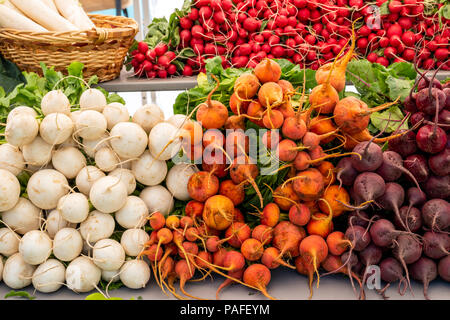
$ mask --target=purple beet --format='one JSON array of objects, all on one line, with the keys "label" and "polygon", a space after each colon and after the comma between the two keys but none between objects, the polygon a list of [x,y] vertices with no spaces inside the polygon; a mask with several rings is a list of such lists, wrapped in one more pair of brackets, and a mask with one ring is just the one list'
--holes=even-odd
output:
[{"label": "purple beet", "polygon": [[[406,231],[415,232],[416,232],[421,228],[423,223],[422,220],[422,216],[420,210],[414,207],[409,208],[408,206],[404,206],[400,208],[399,213],[400,216],[402,220],[401,222],[397,216],[395,216],[394,220],[395,226]],[[406,225],[408,229],[409,230],[404,229],[404,225]]]},{"label": "purple beet", "polygon": [[437,110],[439,112],[445,108],[446,102],[446,96],[444,92],[440,89],[436,88],[431,88],[431,95],[429,90],[430,89],[426,88],[419,91],[416,97],[416,105],[419,111],[421,111],[429,115],[435,115]]},{"label": "purple beet", "polygon": [[[420,91],[424,89],[428,89],[430,84],[430,78],[429,78],[425,76],[420,79],[417,85],[417,91]],[[437,89],[442,89],[442,84],[435,78],[433,78],[432,85],[432,87],[439,88]]]},{"label": "purple beet", "polygon": [[439,259],[445,256],[450,254],[449,249],[450,251],[450,236],[445,233],[440,233],[428,231],[423,236],[423,243],[424,245],[423,250],[425,255],[430,258],[435,259]]},{"label": "purple beet", "polygon": [[423,205],[422,210],[422,217],[424,222],[431,230],[436,231],[441,231],[447,229],[450,225],[450,203],[442,199],[433,199],[428,201]]},{"label": "purple beet", "polygon": [[450,148],[445,148],[443,151],[428,158],[428,163],[429,167],[434,174],[438,176],[445,176],[450,174]]},{"label": "purple beet", "polygon": [[450,87],[446,87],[448,88],[444,88],[443,91],[446,95],[446,107],[444,107],[448,110],[450,110]]},{"label": "purple beet", "polygon": [[[389,150],[394,151],[400,154],[404,158],[408,156],[417,152],[416,135],[413,131],[408,131],[407,133],[400,136],[391,140],[388,141]],[[402,133],[407,130],[403,129],[398,131],[398,133]]]},{"label": "purple beet", "polygon": [[426,299],[429,300],[428,293],[428,288],[430,282],[437,278],[438,273],[436,263],[432,260],[426,257],[421,257],[421,258],[412,264],[411,263],[410,269],[411,277],[416,280],[422,282],[424,286],[423,292]]},{"label": "purple beet", "polygon": [[414,113],[418,111],[415,100],[415,97],[411,94],[407,96],[404,101],[403,104],[405,110],[411,113]]},{"label": "purple beet", "polygon": [[380,247],[388,247],[392,245],[394,239],[398,236],[401,231],[396,230],[394,225],[390,221],[386,219],[381,219],[374,222],[371,226],[369,232],[373,243]]},{"label": "purple beet", "polygon": [[337,165],[336,168],[338,172],[336,178],[340,183],[340,185],[350,186],[354,184],[353,183],[358,174],[358,172],[353,168],[351,159],[350,157],[341,158]]},{"label": "purple beet", "polygon": [[381,166],[377,169],[376,173],[378,173],[386,182],[390,182],[395,181],[399,179],[403,173],[407,175],[410,179],[414,181],[418,188],[420,188],[418,182],[415,178],[403,165],[403,160],[400,154],[394,151],[384,151],[383,154],[383,162]]},{"label": "purple beet", "polygon": [[415,187],[412,187],[407,190],[407,196],[409,203],[409,207],[416,206],[418,206],[426,202],[427,198],[425,193],[419,189]]},{"label": "purple beet", "polygon": [[403,273],[404,275],[404,271],[400,263],[397,259],[390,257],[388,257],[381,261],[380,265],[380,275],[382,280],[386,282],[391,283],[395,282],[404,278]]},{"label": "purple beet", "polygon": [[345,238],[351,241],[353,250],[358,251],[360,251],[364,249],[370,244],[371,240],[370,234],[363,227],[359,226],[353,226],[355,225],[348,227],[345,233]]},{"label": "purple beet", "polygon": [[414,236],[409,234],[400,234],[394,241],[395,245],[392,251],[395,258],[400,261],[405,271],[406,276],[408,285],[411,289],[408,270],[407,265],[415,262],[421,258],[422,252],[422,246]]},{"label": "purple beet", "polygon": [[416,179],[419,183],[424,182],[428,179],[429,175],[429,170],[426,158],[422,155],[418,154],[408,156],[404,161],[403,164],[406,170],[408,170]]},{"label": "purple beet", "polygon": [[415,126],[419,123],[423,123],[426,120],[430,120],[430,117],[424,113],[422,112],[415,112],[417,113],[413,113],[409,119],[409,124],[410,122],[411,126]]},{"label": "purple beet", "polygon": [[376,201],[384,210],[394,211],[395,215],[402,224],[403,228],[406,230],[407,228],[405,223],[401,220],[400,216],[399,209],[403,204],[405,197],[405,193],[403,188],[397,183],[391,182],[385,183],[385,191],[383,195],[376,199]]},{"label": "purple beet", "polygon": [[365,172],[360,174],[359,174],[355,180],[353,187],[355,192],[356,196],[366,202],[374,200],[379,197],[383,195],[385,191],[386,185],[382,177],[376,173],[370,172]]},{"label": "purple beet", "polygon": [[444,280],[448,282],[450,282],[450,255],[447,255],[447,256],[443,258],[439,261],[438,268],[438,272],[440,277]]},{"label": "purple beet", "polygon": [[357,211],[353,211],[348,214],[348,222],[349,226],[351,223],[352,225],[356,226],[360,226],[366,229],[369,223],[369,218],[368,214],[364,211],[355,210]]},{"label": "purple beet", "polygon": [[428,153],[435,154],[440,152],[446,147],[447,141],[447,137],[445,131],[441,128],[435,125],[428,124],[421,127],[418,131],[416,135],[416,139],[417,145],[421,150]]},{"label": "purple beet", "polygon": [[[439,114],[438,121],[439,125],[446,131],[449,131],[450,129],[450,111],[448,110],[442,110]],[[450,89],[449,90],[450,92]],[[450,98],[450,95],[449,96]]]},{"label": "purple beet", "polygon": [[382,150],[380,146],[370,141],[364,141],[355,146],[352,152],[360,154],[361,158],[354,154],[351,157],[352,164],[355,169],[360,172],[374,171],[378,169],[381,165],[383,161],[383,154]]},{"label": "purple beet", "polygon": [[376,246],[375,244],[371,243],[363,250],[359,253],[359,257],[361,262],[366,266],[372,265],[376,265],[381,261],[383,254],[383,252],[381,248]]},{"label": "purple beet", "polygon": [[450,175],[442,176],[435,176],[433,175],[426,181],[425,186],[425,192],[429,198],[435,198],[446,199],[450,197]]}]

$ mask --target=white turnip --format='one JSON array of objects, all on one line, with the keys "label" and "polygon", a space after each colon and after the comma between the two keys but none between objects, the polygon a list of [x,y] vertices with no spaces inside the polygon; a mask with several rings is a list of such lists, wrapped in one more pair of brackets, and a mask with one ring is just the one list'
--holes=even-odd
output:
[{"label": "white turnip", "polygon": [[65,275],[66,281],[68,288],[75,292],[83,293],[88,292],[92,290],[96,287],[99,282],[101,278],[101,271],[90,259],[86,257],[80,256],[74,260],[67,266]]},{"label": "white turnip", "polygon": [[161,122],[163,123],[159,123],[153,127],[149,135],[149,150],[153,157],[157,158],[159,160],[168,160],[175,156],[179,151],[181,147],[181,143],[182,139],[181,131],[171,124],[166,122]]},{"label": "white turnip", "polygon": [[41,99],[41,108],[42,112],[45,116],[52,113],[61,113],[65,114],[69,116],[70,114],[70,103],[68,99],[65,95],[62,90],[54,90],[49,92]]},{"label": "white turnip", "polygon": [[63,264],[59,261],[55,259],[50,259],[45,262],[37,267],[32,276],[32,283],[35,289],[40,292],[47,293],[55,292],[61,288],[65,281],[65,272],[66,270]]},{"label": "white turnip", "polygon": [[32,283],[32,276],[36,268],[36,267],[25,262],[23,258],[20,253],[16,253],[8,258],[5,263],[3,269],[3,280],[6,285],[10,288],[15,289],[21,289],[28,286]]},{"label": "white turnip", "polygon": [[135,228],[139,228],[145,225],[147,221],[146,219],[149,215],[149,211],[145,202],[141,198],[134,196],[128,196],[125,205],[119,210],[115,214],[115,219],[119,225],[126,229]]},{"label": "white turnip", "polygon": [[136,180],[131,170],[123,168],[118,168],[113,171],[109,173],[109,176],[113,176],[118,177],[120,181],[126,185],[127,189],[128,195],[130,195],[135,191],[136,187]]},{"label": "white turnip", "polygon": [[8,121],[14,117],[15,115],[20,114],[26,113],[34,117],[35,118],[39,117],[38,116],[37,112],[32,108],[27,106],[19,106],[14,108],[8,113],[7,120]]},{"label": "white turnip", "polygon": [[20,241],[19,246],[19,252],[23,258],[26,263],[33,265],[38,265],[46,261],[50,255],[52,251],[52,241],[46,232],[38,230],[32,230],[23,235]]},{"label": "white turnip", "polygon": [[154,104],[145,105],[137,109],[135,113],[133,114],[132,121],[137,124],[141,126],[144,131],[149,134],[153,127],[157,124],[164,121],[164,114],[162,110],[158,106]]},{"label": "white turnip", "polygon": [[86,159],[80,150],[74,147],[66,147],[56,150],[53,154],[52,159],[52,163],[53,167],[61,173],[68,179],[74,179],[82,168],[86,166]]},{"label": "white turnip", "polygon": [[83,248],[83,240],[81,236],[80,232],[75,229],[71,228],[63,228],[58,231],[54,237],[53,242],[53,253],[56,258],[62,261],[71,261],[78,257],[81,253]]},{"label": "white turnip", "polygon": [[113,234],[115,227],[115,220],[111,214],[104,213],[94,210],[89,215],[87,219],[80,224],[79,230],[83,239],[92,244],[94,244],[98,241],[102,239],[109,238]]},{"label": "white turnip", "polygon": [[51,145],[55,145],[60,144],[64,142],[71,137],[74,129],[74,124],[71,118],[65,114],[59,113],[52,113],[44,117],[41,123],[39,129],[39,133],[42,139],[46,142]]},{"label": "white turnip", "polygon": [[109,136],[109,134],[105,132],[100,138],[95,140],[91,140],[83,139],[83,144],[82,142],[83,149],[87,155],[91,158],[95,158],[95,152],[100,149],[104,147],[110,147],[109,139],[108,141],[107,139]]},{"label": "white turnip", "polygon": [[106,131],[107,127],[107,123],[105,118],[102,113],[92,110],[86,110],[81,112],[79,116],[76,119],[75,126],[76,134],[85,140],[96,140],[100,138]]},{"label": "white turnip", "polygon": [[123,265],[120,270],[120,279],[125,286],[131,289],[139,289],[144,288],[150,279],[150,267],[145,261],[141,260],[127,260]]},{"label": "white turnip", "polygon": [[10,144],[17,147],[21,147],[32,142],[35,139],[39,132],[39,126],[38,122],[35,117],[27,113],[19,113],[13,117],[6,123],[5,134],[6,141]]},{"label": "white turnip", "polygon": [[20,194],[20,184],[16,176],[9,171],[0,168],[0,212],[7,211],[11,209],[16,205],[19,200]]},{"label": "white turnip", "polygon": [[39,208],[47,210],[57,208],[58,200],[69,192],[67,178],[61,173],[52,169],[46,169],[44,170],[38,171],[32,175],[28,182],[27,191],[28,196],[32,203]]},{"label": "white turnip", "polygon": [[54,147],[53,145],[49,144],[43,140],[39,135],[31,143],[26,145],[22,147],[23,157],[27,164],[40,167],[48,164],[52,158],[52,154]]},{"label": "white turnip", "polygon": [[137,181],[147,186],[154,186],[160,184],[166,178],[167,170],[167,165],[165,161],[161,160],[156,160],[147,149],[139,158],[139,159],[132,162],[132,171]]},{"label": "white turnip", "polygon": [[20,240],[20,236],[13,231],[7,228],[0,228],[0,254],[4,256],[8,257],[18,252],[18,249]]},{"label": "white turnip", "polygon": [[142,229],[128,229],[123,232],[120,243],[124,249],[127,256],[135,257],[139,255],[145,248],[145,242],[149,241],[150,237],[147,232]]},{"label": "white turnip", "polygon": [[137,158],[142,155],[146,148],[148,143],[148,137],[146,133],[138,124],[131,122],[120,122],[113,127],[110,132],[110,138],[111,136],[110,144],[113,149],[121,158],[126,159],[132,159]]},{"label": "white turnip", "polygon": [[125,261],[125,252],[123,248],[120,243],[115,240],[111,239],[102,239],[97,242],[94,246],[93,251],[93,261],[100,269],[108,271],[112,271],[117,270],[122,266]]},{"label": "white turnip", "polygon": [[120,160],[120,159],[116,153],[110,148],[106,147],[99,149],[95,154],[94,160],[96,165],[101,171],[106,172],[110,172],[114,170],[118,167]]},{"label": "white turnip", "polygon": [[84,221],[87,217],[89,213],[89,202],[87,198],[84,194],[80,193],[70,193],[60,198],[57,205],[57,210],[60,211],[62,217],[67,221],[71,223],[80,223]]},{"label": "white turnip", "polygon": [[89,197],[93,206],[98,210],[105,213],[112,213],[119,210],[125,205],[127,198],[127,187],[117,177],[111,176],[107,176],[97,180],[92,186],[90,192]]},{"label": "white turnip", "polygon": [[107,101],[105,96],[100,90],[96,89],[89,89],[85,91],[84,91],[80,97],[80,109],[83,110],[93,110],[99,112],[103,112],[104,109],[107,104]]},{"label": "white turnip", "polygon": [[120,103],[115,102],[107,105],[103,110],[103,114],[107,122],[107,129],[110,130],[117,124],[121,122],[127,122],[130,120],[130,116],[128,110],[124,105]]},{"label": "white turnip", "polygon": [[94,182],[103,177],[105,177],[105,173],[101,171],[101,170],[94,166],[87,166],[83,168],[82,168],[77,175],[75,181],[77,187],[79,191],[87,196],[88,196],[91,188],[94,183]]},{"label": "white turnip", "polygon": [[148,208],[150,213],[158,211],[165,215],[167,215],[172,211],[174,204],[173,196],[166,188],[160,185],[149,187],[143,189],[139,197],[144,200]]},{"label": "white turnip", "polygon": [[16,232],[20,234],[24,234],[32,230],[39,230],[42,213],[41,210],[37,207],[29,200],[25,198],[21,197],[15,206],[9,210],[2,212],[2,218],[3,222]]},{"label": "white turnip", "polygon": [[10,172],[16,176],[21,172],[22,172],[25,167],[25,162],[24,156],[19,148],[7,143],[0,145],[0,169],[6,170]]},{"label": "white turnip", "polygon": [[57,232],[62,229],[67,227],[68,228],[75,228],[77,224],[70,223],[62,217],[62,216],[60,211],[55,209],[56,210],[51,210],[47,215],[47,217],[45,223],[46,231],[50,238],[53,239]]},{"label": "white turnip", "polygon": [[187,187],[189,179],[194,173],[198,171],[196,167],[190,164],[181,163],[174,166],[170,169],[167,175],[166,181],[166,185],[168,189],[176,199],[184,201],[188,200],[191,198],[188,191]]}]

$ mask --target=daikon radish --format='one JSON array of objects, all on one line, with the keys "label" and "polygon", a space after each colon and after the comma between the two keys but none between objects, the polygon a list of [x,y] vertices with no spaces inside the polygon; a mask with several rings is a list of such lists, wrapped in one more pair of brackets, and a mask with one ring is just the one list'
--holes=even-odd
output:
[{"label": "daikon radish", "polygon": [[81,30],[88,30],[96,27],[94,24],[86,14],[78,0],[54,0],[54,2],[61,15]]},{"label": "daikon radish", "polygon": [[76,26],[55,12],[42,2],[41,1],[19,0],[10,0],[18,9],[24,13],[30,18],[47,29],[51,31],[59,31],[63,32],[68,31],[75,31],[79,30]]},{"label": "daikon radish", "polygon": [[6,4],[0,4],[0,27],[5,28],[28,31],[41,32],[47,32],[47,30],[22,14],[6,5]]}]

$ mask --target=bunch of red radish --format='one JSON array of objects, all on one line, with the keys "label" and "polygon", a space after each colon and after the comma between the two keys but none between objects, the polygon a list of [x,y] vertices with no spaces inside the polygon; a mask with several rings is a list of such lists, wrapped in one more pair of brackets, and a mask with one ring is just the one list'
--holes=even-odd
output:
[{"label": "bunch of red radish", "polygon": [[[156,78],[166,78],[177,74],[177,66],[173,62],[177,59],[177,55],[174,51],[169,51],[167,45],[163,43],[159,43],[155,48],[150,48],[146,42],[139,42],[137,48],[131,52],[132,57],[131,64],[134,69],[135,74],[139,77]],[[192,71],[191,74],[184,74],[187,75],[192,75]]]},{"label": "bunch of red radish", "polygon": [[[334,59],[345,45],[351,34],[352,23],[360,18],[364,19],[356,26],[357,40],[356,51],[359,56],[386,66],[396,61],[413,61],[415,49],[419,51],[419,67],[426,69],[434,69],[443,64],[441,70],[449,70],[450,64],[446,62],[448,55],[450,30],[447,19],[436,14],[428,15],[424,9],[424,1],[418,0],[377,0],[376,5],[359,0],[317,0],[313,1],[299,0],[193,0],[190,12],[185,16],[179,18],[179,30],[180,43],[177,49],[192,48],[196,56],[182,60],[186,67],[179,72],[188,75],[204,72],[205,60],[217,56],[221,56],[224,67],[253,68],[265,58],[284,58],[296,64],[315,70]],[[379,8],[388,1],[389,14],[379,15]]]}]

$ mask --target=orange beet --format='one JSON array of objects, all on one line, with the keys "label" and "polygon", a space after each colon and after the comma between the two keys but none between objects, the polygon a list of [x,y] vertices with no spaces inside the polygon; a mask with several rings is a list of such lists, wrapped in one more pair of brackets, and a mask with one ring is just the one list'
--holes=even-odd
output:
[{"label": "orange beet", "polygon": [[324,180],[322,174],[316,168],[310,168],[306,170],[298,173],[293,182],[293,188],[297,194],[300,200],[307,201],[311,201],[316,200],[320,198],[324,190]]},{"label": "orange beet", "polygon": [[276,110],[271,110],[269,108],[263,118],[263,123],[266,128],[271,129],[276,129],[280,128],[283,124],[284,120],[284,116],[283,115],[280,111]]},{"label": "orange beet", "polygon": [[234,184],[232,180],[226,180],[221,182],[219,189],[219,194],[223,195],[231,199],[234,205],[237,206],[243,202],[245,198],[245,191],[242,185],[238,185]]},{"label": "orange beet", "polygon": [[265,82],[261,87],[258,92],[258,100],[260,104],[264,107],[275,107],[279,105],[283,102],[283,92],[281,87],[275,82]]},{"label": "orange beet", "polygon": [[321,236],[322,238],[326,238],[333,230],[333,228],[332,215],[326,215],[322,213],[317,213],[313,215],[312,216],[309,222],[306,227],[308,234]]},{"label": "orange beet", "polygon": [[326,240],[328,247],[329,251],[331,254],[340,256],[341,255],[351,246],[351,242],[347,239],[345,237],[344,233],[339,231],[334,231],[327,236]]},{"label": "orange beet", "polygon": [[244,114],[247,112],[248,106],[250,102],[248,100],[244,100],[240,99],[239,98],[236,94],[237,93],[233,93],[230,98],[229,104],[230,108],[234,114],[239,115]]},{"label": "orange beet", "polygon": [[251,231],[250,227],[246,224],[242,222],[234,222],[226,229],[225,234],[226,239],[228,239],[227,242],[232,246],[236,248],[240,248],[242,244],[246,239],[250,238],[251,232]]},{"label": "orange beet", "polygon": [[253,229],[252,234],[252,238],[253,238],[265,244],[265,245],[270,244],[273,238],[273,228],[270,227],[265,225],[258,225]]},{"label": "orange beet", "polygon": [[204,204],[201,202],[194,200],[192,200],[188,202],[185,207],[185,211],[186,215],[194,219],[201,216],[203,211]]},{"label": "orange beet", "polygon": [[268,203],[264,208],[261,214],[261,219],[260,223],[267,226],[271,227],[275,227],[278,223],[280,219],[280,209],[276,203]]},{"label": "orange beet", "polygon": [[260,103],[256,101],[252,101],[249,105],[248,107],[247,114],[249,116],[249,120],[254,123],[261,127],[264,127],[263,120],[264,113],[265,109]]},{"label": "orange beet", "polygon": [[256,261],[260,259],[263,254],[264,250],[264,248],[261,242],[257,240],[252,238],[248,238],[243,242],[241,247],[241,251],[246,260],[251,261]]},{"label": "orange beet", "polygon": [[243,279],[244,283],[254,287],[260,290],[264,295],[270,299],[274,300],[274,298],[270,296],[267,292],[266,287],[270,282],[271,278],[271,274],[269,269],[265,266],[261,264],[251,264],[244,272]]},{"label": "orange beet", "polygon": [[316,168],[320,171],[324,178],[324,183],[325,185],[329,185],[335,182],[336,180],[336,176],[334,172],[335,167],[334,166],[331,162],[327,161],[322,161]]},{"label": "orange beet", "polygon": [[218,82],[216,86],[209,94],[206,101],[197,107],[196,119],[200,122],[203,127],[207,129],[217,129],[223,127],[228,117],[228,110],[226,106],[222,103],[218,101],[211,99],[214,92],[216,91],[220,84],[216,77],[213,74],[213,78]]},{"label": "orange beet", "polygon": [[[318,135],[322,135],[331,132],[335,131],[337,128],[333,121],[333,120],[328,117],[321,115],[320,114],[319,116],[312,118],[310,123],[309,130],[310,131]],[[332,136],[334,135],[321,139],[321,143],[326,144],[334,140],[335,136]]]},{"label": "orange beet", "polygon": [[225,139],[224,135],[223,134],[220,130],[216,129],[208,129],[210,130],[206,130],[203,134],[202,141],[203,146],[206,147],[216,148],[217,147],[223,147]]},{"label": "orange beet", "polygon": [[274,191],[273,195],[274,201],[280,208],[280,209],[284,211],[288,211],[292,206],[293,204],[297,203],[300,199],[296,192],[295,191],[292,185],[292,183],[286,183],[286,184],[278,186]]},{"label": "orange beet", "polygon": [[329,214],[331,209],[333,217],[339,217],[343,212],[350,210],[345,206],[340,203],[350,204],[350,196],[346,189],[338,186],[339,185],[331,185],[324,191],[323,198],[327,201],[319,201],[319,207],[323,213]]},{"label": "orange beet", "polygon": [[213,229],[220,230],[224,230],[230,226],[232,222],[233,218],[234,206],[232,201],[228,198],[224,196],[220,195],[214,195],[206,200],[203,212],[203,220],[207,226]]},{"label": "orange beet", "polygon": [[259,175],[259,169],[254,160],[250,159],[245,156],[240,156],[235,158],[232,165],[230,169],[230,176],[232,180],[235,184],[241,184],[246,185],[251,184],[255,190],[257,194],[260,199],[260,206],[263,207],[263,199],[258,187],[254,179]]},{"label": "orange beet", "polygon": [[254,72],[256,76],[261,82],[261,83],[272,82],[278,82],[281,76],[281,68],[278,63],[270,59],[265,58],[267,59],[264,59],[255,66],[254,71]]},{"label": "orange beet", "polygon": [[268,150],[270,150],[277,147],[279,143],[281,140],[281,135],[280,135],[278,130],[268,130],[263,134],[262,138],[262,142]]},{"label": "orange beet", "polygon": [[339,95],[335,88],[331,85],[324,83],[326,84],[320,84],[312,89],[309,96],[309,101],[312,107],[318,110],[322,114],[327,114],[332,113],[336,105],[339,100]]},{"label": "orange beet", "polygon": [[299,243],[304,237],[304,235],[298,227],[288,221],[281,221],[274,229],[273,246],[280,250],[280,255],[283,256],[287,254],[292,256],[292,255],[298,248]]},{"label": "orange beet", "polygon": [[244,99],[250,99],[256,95],[260,86],[260,82],[256,76],[250,73],[244,73],[236,79],[234,87],[234,92],[239,98]]},{"label": "orange beet", "polygon": [[217,193],[219,189],[219,182],[218,178],[214,175],[208,172],[204,171],[200,171],[195,173],[189,178],[188,183],[188,187],[187,185],[189,195],[195,200],[202,202],[206,201],[209,198]]},{"label": "orange beet", "polygon": [[311,213],[309,209],[306,205],[302,204],[296,204],[291,207],[289,211],[289,221],[298,226],[304,226],[309,222],[311,217]]},{"label": "orange beet", "polygon": [[276,83],[282,88],[284,96],[289,96],[293,94],[295,90],[291,82],[290,82],[286,80],[280,80]]},{"label": "orange beet", "polygon": [[294,140],[298,140],[302,138],[306,134],[307,130],[304,120],[297,116],[292,116],[290,117],[285,119],[285,120],[282,127],[282,132],[284,136],[290,139]]},{"label": "orange beet", "polygon": [[231,115],[233,116],[229,116],[224,126],[225,130],[226,129],[239,130],[237,129],[245,130],[245,117],[243,116]]}]

